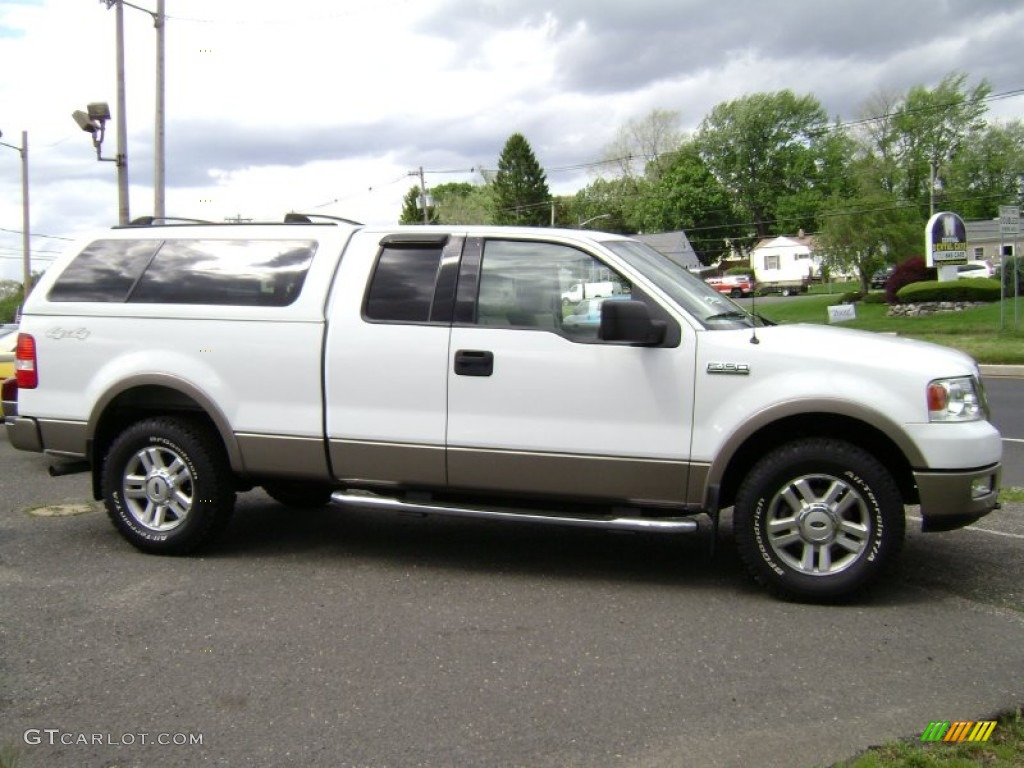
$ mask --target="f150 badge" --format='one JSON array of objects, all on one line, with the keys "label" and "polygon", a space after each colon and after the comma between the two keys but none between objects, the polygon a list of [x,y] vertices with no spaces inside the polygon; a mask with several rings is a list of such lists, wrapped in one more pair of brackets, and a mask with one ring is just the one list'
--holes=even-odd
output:
[{"label": "f150 badge", "polygon": [[730,375],[750,375],[750,365],[743,363],[720,362],[709,362],[707,368],[707,374]]}]

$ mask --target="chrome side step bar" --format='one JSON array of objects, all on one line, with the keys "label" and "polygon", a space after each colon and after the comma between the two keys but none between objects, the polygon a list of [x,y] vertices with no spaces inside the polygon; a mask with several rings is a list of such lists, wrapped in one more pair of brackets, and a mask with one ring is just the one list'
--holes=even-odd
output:
[{"label": "chrome side step bar", "polygon": [[479,507],[463,507],[442,503],[407,501],[377,496],[354,494],[339,491],[332,494],[332,503],[366,510],[481,519],[509,522],[535,523],[619,531],[677,533],[695,533],[699,526],[698,521],[690,517],[655,518],[651,517],[567,516]]}]

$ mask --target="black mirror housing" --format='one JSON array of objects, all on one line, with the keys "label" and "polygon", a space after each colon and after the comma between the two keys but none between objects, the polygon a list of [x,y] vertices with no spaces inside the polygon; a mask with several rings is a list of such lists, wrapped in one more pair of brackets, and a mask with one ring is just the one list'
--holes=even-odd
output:
[{"label": "black mirror housing", "polygon": [[622,342],[640,346],[657,346],[664,342],[668,324],[659,320],[652,320],[648,306],[644,302],[632,300],[607,300],[601,304],[601,318],[598,337],[603,341]]}]

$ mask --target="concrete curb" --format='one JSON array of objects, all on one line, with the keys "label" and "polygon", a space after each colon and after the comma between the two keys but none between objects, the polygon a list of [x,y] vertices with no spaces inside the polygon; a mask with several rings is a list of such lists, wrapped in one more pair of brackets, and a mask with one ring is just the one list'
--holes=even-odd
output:
[{"label": "concrete curb", "polygon": [[1024,378],[1024,365],[991,365],[983,364],[979,366],[983,376],[988,377],[1015,378]]}]

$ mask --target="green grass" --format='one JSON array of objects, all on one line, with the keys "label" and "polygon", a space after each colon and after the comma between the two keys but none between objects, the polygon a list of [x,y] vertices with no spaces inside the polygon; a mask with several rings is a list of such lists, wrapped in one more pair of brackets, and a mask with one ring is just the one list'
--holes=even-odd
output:
[{"label": "green grass", "polygon": [[[1002,306],[1002,321],[1000,303],[995,303],[957,312],[939,313],[922,317],[888,317],[888,305],[856,303],[857,320],[841,324],[848,327],[877,332],[891,333],[957,348],[972,356],[981,363],[998,364],[1024,364],[1024,299],[1017,299],[1018,328],[1014,330],[1014,301],[1006,301]],[[839,294],[802,297],[757,306],[757,313],[777,323],[805,323],[828,324],[827,307],[839,301]]]},{"label": "green grass", "polygon": [[999,499],[1001,502],[1008,503],[1024,503],[1024,488],[1010,487],[1000,489]]},{"label": "green grass", "polygon": [[[921,743],[919,737],[870,748],[864,753],[850,760],[835,764],[832,768],[1016,768],[1024,764],[1024,719],[1019,708],[1015,711],[997,717],[997,725],[989,741],[978,743]],[[922,723],[922,730],[928,725]]]}]

